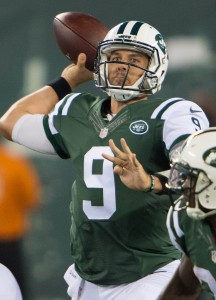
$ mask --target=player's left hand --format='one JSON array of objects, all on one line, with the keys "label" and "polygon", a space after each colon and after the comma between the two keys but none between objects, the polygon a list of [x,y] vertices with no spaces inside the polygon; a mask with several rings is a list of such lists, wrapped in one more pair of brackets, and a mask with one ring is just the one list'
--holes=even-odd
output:
[{"label": "player's left hand", "polygon": [[142,191],[146,189],[151,185],[150,178],[149,174],[145,171],[143,167],[137,159],[135,153],[132,153],[124,138],[120,139],[122,150],[117,147],[112,139],[109,140],[109,145],[111,149],[115,156],[114,157],[107,154],[101,155],[106,159],[114,163],[115,165],[114,169],[114,173],[119,175],[122,182],[124,184],[129,188]]}]

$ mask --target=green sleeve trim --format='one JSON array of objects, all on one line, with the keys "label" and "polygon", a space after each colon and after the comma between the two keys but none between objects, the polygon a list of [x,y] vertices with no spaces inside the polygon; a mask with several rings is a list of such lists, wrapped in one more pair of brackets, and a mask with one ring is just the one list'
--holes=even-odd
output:
[{"label": "green sleeve trim", "polygon": [[174,141],[170,147],[169,151],[176,145],[181,142],[187,139],[190,135],[191,134],[185,134],[179,137]]},{"label": "green sleeve trim", "polygon": [[169,155],[172,150],[173,147],[179,143],[187,139],[190,134],[186,134],[184,135],[183,135],[179,137],[174,141],[170,147],[170,148],[165,150],[165,154],[169,159]]},{"label": "green sleeve trim", "polygon": [[56,152],[61,158],[66,159],[70,158],[70,156],[62,150],[63,149],[59,146],[51,132],[49,127],[48,124],[48,116],[46,116],[48,115],[44,116],[43,120],[43,124],[46,135],[49,140],[53,146]]},{"label": "green sleeve trim", "polygon": [[180,102],[178,101],[182,101],[182,99],[178,99],[176,100],[175,100],[169,103],[162,108],[158,113],[155,119],[161,119],[162,116],[165,111],[171,106],[175,103]]}]

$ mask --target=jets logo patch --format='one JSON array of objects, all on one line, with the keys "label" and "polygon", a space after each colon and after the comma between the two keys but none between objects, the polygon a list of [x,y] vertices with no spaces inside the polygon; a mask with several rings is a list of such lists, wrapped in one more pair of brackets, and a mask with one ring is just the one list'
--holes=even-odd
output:
[{"label": "jets logo patch", "polygon": [[141,135],[146,133],[147,132],[149,127],[148,128],[148,124],[145,121],[141,120],[137,120],[139,121],[136,121],[130,124],[129,128],[132,133],[135,134]]}]

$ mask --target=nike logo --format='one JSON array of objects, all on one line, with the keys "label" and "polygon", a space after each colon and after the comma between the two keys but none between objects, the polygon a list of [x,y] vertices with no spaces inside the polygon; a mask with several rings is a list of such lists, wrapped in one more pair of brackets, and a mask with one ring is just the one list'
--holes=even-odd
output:
[{"label": "nike logo", "polygon": [[190,108],[190,112],[192,113],[203,112],[200,110],[194,110],[191,106]]}]

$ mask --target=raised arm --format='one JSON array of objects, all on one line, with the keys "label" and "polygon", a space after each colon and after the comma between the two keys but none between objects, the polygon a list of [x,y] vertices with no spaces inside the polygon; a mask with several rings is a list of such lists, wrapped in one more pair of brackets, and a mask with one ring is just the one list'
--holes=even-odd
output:
[{"label": "raised arm", "polygon": [[[0,120],[0,134],[11,140],[11,137],[14,126],[21,117],[26,114],[48,114],[59,100],[59,96],[54,87],[46,85],[42,88],[22,98],[14,103],[2,117]],[[63,71],[61,75],[64,84],[69,92],[79,85],[83,83],[92,79],[94,74],[85,68],[86,55],[82,53],[79,55],[78,60],[76,65],[72,64],[66,67]]]}]

